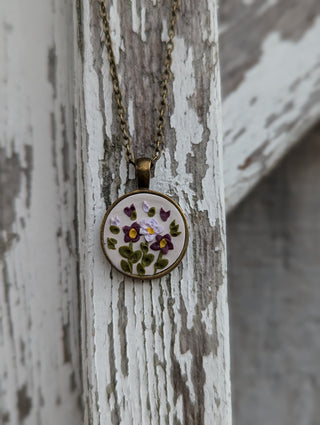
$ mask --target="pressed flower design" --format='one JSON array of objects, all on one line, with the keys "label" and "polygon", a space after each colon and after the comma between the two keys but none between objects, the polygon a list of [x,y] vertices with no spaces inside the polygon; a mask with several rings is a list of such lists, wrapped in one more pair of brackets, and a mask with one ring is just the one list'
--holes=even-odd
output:
[{"label": "pressed flower design", "polygon": [[157,220],[153,218],[149,218],[149,219],[142,220],[140,223],[140,235],[144,236],[146,241],[149,242],[153,241],[156,237],[158,235],[164,231],[163,227],[159,225]]},{"label": "pressed flower design", "polygon": [[[174,220],[168,221],[171,214],[171,209],[165,210],[162,206],[155,208],[148,199],[149,203],[145,200],[137,208],[133,203],[126,206],[122,209],[124,215],[120,213],[121,219],[116,215],[110,217],[109,231],[114,235],[118,235],[122,228],[123,233],[116,239],[112,237],[107,238],[107,245],[108,249],[119,253],[120,257],[119,261],[121,269],[128,274],[135,274],[143,277],[144,275],[157,274],[159,270],[165,269],[174,258],[168,253],[175,250],[175,245],[172,238],[177,238],[181,233],[179,230],[179,224],[176,223],[177,214]],[[121,243],[119,238],[123,238],[125,244]],[[131,224],[127,223],[130,220],[134,222]],[[150,267],[154,271],[150,273]]]}]

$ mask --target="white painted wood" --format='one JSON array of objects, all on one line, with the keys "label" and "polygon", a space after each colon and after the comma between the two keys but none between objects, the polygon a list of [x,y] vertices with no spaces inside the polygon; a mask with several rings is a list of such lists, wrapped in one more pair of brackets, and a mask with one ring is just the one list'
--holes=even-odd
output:
[{"label": "white painted wood", "polygon": [[288,151],[320,118],[320,54],[319,50],[320,28],[320,2],[311,0],[294,4],[287,0],[280,0],[266,4],[260,0],[239,5],[235,0],[228,0],[221,5],[220,19],[222,70],[224,145],[224,170],[226,205],[228,211],[232,210],[261,179],[265,175],[271,170]]},{"label": "white painted wood", "polygon": [[[182,13],[176,38],[173,65],[174,79],[169,107],[170,129],[166,133],[166,145],[150,188],[172,195],[187,214],[191,234],[190,247],[182,264],[167,277],[150,282],[131,281],[109,267],[99,245],[100,224],[107,206],[119,196],[135,187],[132,168],[128,170],[118,138],[118,129],[112,101],[112,91],[105,51],[101,48],[100,37],[101,33],[96,2],[81,1],[81,14],[76,14],[79,25],[77,33],[79,44],[76,82],[79,95],[76,104],[80,245],[80,269],[82,342],[85,424],[149,424],[231,424],[230,404],[228,312],[226,294],[225,236],[221,146],[219,76],[216,47],[217,38],[216,1],[190,1],[182,2]],[[130,9],[126,2],[112,1],[110,11],[115,51],[126,102],[129,106],[129,118],[136,154],[148,154],[156,113],[154,106],[158,98],[157,82],[160,76],[163,47],[160,42],[160,34],[165,39],[168,14],[167,2],[132,1]]]},{"label": "white painted wood", "polygon": [[77,425],[81,424],[81,412],[79,407],[80,381],[78,350],[79,340],[78,336],[76,251],[74,219],[75,201],[75,168],[73,136],[72,81],[73,66],[72,59],[73,51],[71,19],[72,11],[70,2],[32,0],[25,2],[11,0],[0,3],[0,223],[0,423],[14,425],[56,424]]},{"label": "white painted wood", "polygon": [[276,170],[262,182],[234,212],[228,216],[228,262],[231,339],[233,418],[238,425],[296,425],[315,424],[319,423],[320,373],[319,363],[320,351],[319,333],[320,329],[320,289],[319,285],[320,265],[319,259],[320,237],[320,193],[316,188],[320,179],[320,125],[318,124],[284,160]]}]

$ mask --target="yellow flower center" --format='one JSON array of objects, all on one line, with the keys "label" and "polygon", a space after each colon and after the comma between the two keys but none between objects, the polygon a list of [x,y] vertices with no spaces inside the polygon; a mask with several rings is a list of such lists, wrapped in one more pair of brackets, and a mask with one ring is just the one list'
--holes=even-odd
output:
[{"label": "yellow flower center", "polygon": [[161,240],[159,246],[160,244],[160,248],[164,248],[167,244],[167,241],[164,239]]},{"label": "yellow flower center", "polygon": [[137,231],[133,228],[129,231],[129,236],[131,239],[135,239],[137,235]]},{"label": "yellow flower center", "polygon": [[151,227],[148,227],[147,230],[150,235],[154,234],[155,230]]}]

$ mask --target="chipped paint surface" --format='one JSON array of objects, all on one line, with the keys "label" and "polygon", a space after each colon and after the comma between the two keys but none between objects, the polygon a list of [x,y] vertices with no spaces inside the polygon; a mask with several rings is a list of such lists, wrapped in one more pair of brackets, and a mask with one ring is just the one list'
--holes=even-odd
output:
[{"label": "chipped paint surface", "polygon": [[[3,2],[0,7],[0,114],[1,118],[0,139],[0,423],[12,425],[52,425],[57,423],[75,425],[81,424],[81,410],[78,404],[80,391],[77,305],[76,251],[74,219],[75,199],[75,162],[72,158],[73,142],[73,123],[71,95],[69,83],[72,79],[72,30],[70,23],[72,12],[70,4],[62,9],[59,1],[46,2],[32,0],[26,4],[14,0],[9,2]],[[39,18],[35,26],[35,10]]]},{"label": "chipped paint surface", "polygon": [[[265,3],[259,0],[247,7],[240,8],[232,1],[223,2],[220,16],[223,28],[221,32],[222,83],[224,93],[223,106],[224,150],[224,170],[226,205],[228,212],[240,202],[256,183],[273,168],[282,157],[320,117],[320,57],[318,45],[320,36],[320,5],[318,1],[310,0],[287,7],[288,1],[268,2],[268,8],[261,10]],[[251,28],[251,31],[241,31],[239,25],[243,28]]]},{"label": "chipped paint surface", "polygon": [[320,265],[319,258],[320,236],[320,194],[316,187],[320,179],[320,125],[318,124],[281,163],[249,196],[229,217],[228,223],[229,277],[229,301],[231,305],[232,353],[232,380],[234,416],[239,425],[257,424],[270,425],[276,424],[287,425],[318,424],[320,411],[319,401],[320,391],[318,383],[320,379],[319,358],[320,354],[319,335],[320,313],[319,309],[320,295],[319,285]]},{"label": "chipped paint surface", "polygon": [[[226,295],[224,210],[221,153],[219,75],[216,56],[216,1],[189,1],[183,2],[173,61],[174,80],[169,101],[165,149],[156,167],[150,188],[172,195],[188,216],[191,236],[190,247],[182,264],[167,277],[151,283],[126,279],[111,268],[105,260],[99,245],[100,224],[106,208],[119,196],[135,187],[132,170],[123,160],[123,149],[119,143],[117,117],[106,114],[112,107],[112,87],[109,80],[109,69],[100,41],[100,27],[95,3],[83,2],[83,35],[85,42],[83,69],[77,76],[79,87],[84,90],[80,98],[78,137],[80,233],[83,239],[80,245],[80,259],[82,299],[82,344],[85,398],[85,422],[92,424],[211,424],[231,424],[230,404],[228,315]],[[161,73],[163,45],[161,39],[169,8],[157,4],[157,10],[150,1],[137,0],[131,3],[133,14],[123,2],[111,2],[111,23],[115,29],[113,36],[125,101],[129,105],[130,125],[136,156],[150,155],[159,97],[158,77]]]}]

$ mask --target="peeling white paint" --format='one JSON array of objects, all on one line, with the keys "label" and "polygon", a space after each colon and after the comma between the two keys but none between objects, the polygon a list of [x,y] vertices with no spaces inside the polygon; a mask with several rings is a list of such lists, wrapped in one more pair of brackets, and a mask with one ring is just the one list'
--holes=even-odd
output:
[{"label": "peeling white paint", "polygon": [[141,37],[142,41],[146,42],[147,40],[146,34],[145,31],[146,13],[146,10],[147,9],[143,8],[141,10]]},{"label": "peeling white paint", "polygon": [[168,30],[167,21],[165,20],[162,21],[162,25],[161,40],[163,41],[167,41],[168,37]]},{"label": "peeling white paint", "polygon": [[[57,1],[43,2],[32,0],[26,4],[14,0],[1,3],[0,22],[0,105],[1,127],[0,147],[4,154],[1,164],[1,213],[1,225],[5,224],[0,234],[1,253],[0,258],[0,423],[32,425],[38,423],[79,425],[82,416],[77,402],[80,392],[78,332],[75,229],[73,224],[75,204],[74,188],[75,184],[75,165],[73,145],[73,118],[72,73],[73,65],[72,26],[72,9],[70,3],[61,9]],[[39,18],[35,26],[35,9]],[[16,161],[9,164],[14,155]]]},{"label": "peeling white paint", "polygon": [[137,11],[137,7],[136,0],[132,0],[131,2],[132,18],[132,28],[135,33],[139,34],[140,26],[140,22],[139,15]]},{"label": "peeling white paint", "polygon": [[[227,209],[232,209],[247,193],[279,160],[288,150],[319,118],[319,106],[315,99],[313,104],[307,105],[320,88],[319,70],[320,66],[320,55],[318,47],[320,32],[320,19],[318,18],[313,25],[298,42],[282,39],[278,33],[271,33],[263,43],[261,59],[258,63],[246,73],[244,80],[239,87],[223,100],[223,117],[225,137],[224,175]],[[259,153],[250,160],[255,151]],[[262,148],[265,142],[267,147]]]},{"label": "peeling white paint", "polygon": [[[91,9],[83,2],[85,59],[83,65],[85,126],[87,137],[83,135],[82,128],[78,128],[78,160],[82,154],[81,144],[88,143],[88,157],[83,161],[79,160],[79,178],[83,180],[84,190],[79,190],[80,233],[83,238],[80,250],[83,326],[83,361],[86,379],[85,390],[91,396],[85,401],[86,421],[95,425],[112,422],[112,415],[118,415],[122,423],[145,425],[174,423],[175,415],[183,421],[185,403],[194,404],[199,396],[194,379],[194,355],[189,348],[182,352],[180,337],[188,326],[190,333],[194,332],[194,319],[198,316],[197,301],[202,282],[197,282],[193,245],[195,215],[197,210],[196,190],[192,187],[192,174],[187,172],[187,161],[194,147],[202,142],[203,127],[189,100],[195,92],[196,86],[192,48],[187,46],[181,37],[175,37],[173,96],[176,104],[172,117],[168,121],[175,131],[177,144],[174,153],[166,146],[155,170],[155,178],[151,183],[151,188],[175,196],[190,219],[190,247],[183,261],[183,267],[174,270],[169,278],[148,282],[132,281],[113,271],[105,261],[98,242],[100,222],[105,208],[101,193],[101,178],[96,171],[96,163],[104,157],[101,125],[103,112],[99,108],[99,81],[94,68],[94,33],[89,31]],[[212,133],[207,149],[215,154],[214,164],[208,159],[209,172],[205,179],[206,191],[213,190],[216,196],[202,206],[202,211],[207,211],[212,226],[224,236],[224,219],[221,207],[223,186],[220,157],[221,151],[220,109],[219,83],[215,82],[211,88],[210,126]],[[229,425],[230,397],[228,392],[229,366],[225,362],[224,350],[228,350],[228,340],[219,332],[220,351],[218,357],[212,350],[205,362],[206,388],[214,385],[212,379],[220,376],[215,399],[205,398],[205,409],[207,417],[226,415],[225,425]],[[190,400],[186,401],[177,391],[173,383],[174,361],[178,363],[187,386]],[[127,164],[123,158],[119,165],[120,189],[112,182],[111,192],[114,199],[125,191],[127,180]],[[144,40],[144,18],[152,19],[147,12],[139,12],[138,6],[133,1],[132,6],[136,14],[133,19],[134,31]],[[105,84],[108,73],[107,65],[103,64],[103,91],[105,104],[111,104],[112,90],[110,84]],[[134,98],[128,104],[130,132],[134,133]],[[215,312],[212,305],[206,309],[206,318],[211,322],[207,329],[216,332],[213,324]],[[227,307],[226,299],[219,299],[224,314],[220,326],[226,326]],[[203,30],[212,38],[211,30],[216,24],[205,20],[207,27]],[[116,19],[116,27],[120,28],[120,19],[115,2],[113,13]],[[225,274],[220,278],[217,271],[216,284],[225,286]],[[221,268],[225,269],[225,249],[220,256]],[[106,126],[111,134],[110,117],[106,115]],[[216,1],[210,0],[212,4],[213,19],[216,11]],[[121,43],[120,34],[116,34],[118,50]],[[183,303],[187,311],[186,316],[182,316]],[[162,37],[167,38],[166,23]],[[129,177],[132,177],[133,167],[129,167]],[[212,423],[207,418],[205,424]],[[126,318],[126,324],[120,322]]]},{"label": "peeling white paint", "polygon": [[258,11],[257,14],[260,15],[264,14],[268,9],[274,6],[278,3],[278,0],[265,0],[263,4]]},{"label": "peeling white paint", "polygon": [[[124,46],[121,34],[120,18],[119,14],[117,10],[117,4],[115,1],[115,3],[111,5],[109,13],[110,17],[111,34],[115,59],[116,63],[118,64],[119,62],[120,48],[124,51]],[[132,6],[135,2],[135,0],[132,0]]]}]

